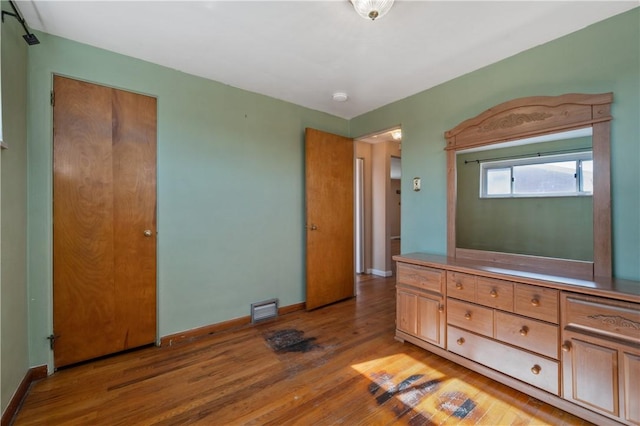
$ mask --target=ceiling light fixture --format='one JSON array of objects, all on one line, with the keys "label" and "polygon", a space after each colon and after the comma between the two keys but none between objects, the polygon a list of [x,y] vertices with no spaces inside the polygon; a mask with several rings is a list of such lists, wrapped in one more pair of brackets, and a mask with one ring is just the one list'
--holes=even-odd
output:
[{"label": "ceiling light fixture", "polygon": [[390,10],[394,3],[394,0],[350,0],[356,12],[361,16],[366,19],[371,19],[372,21],[383,16]]}]

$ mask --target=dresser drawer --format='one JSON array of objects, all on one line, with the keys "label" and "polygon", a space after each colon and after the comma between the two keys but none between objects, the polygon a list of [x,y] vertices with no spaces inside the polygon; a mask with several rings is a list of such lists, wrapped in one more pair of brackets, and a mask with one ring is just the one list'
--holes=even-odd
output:
[{"label": "dresser drawer", "polygon": [[558,359],[559,330],[558,326],[539,321],[525,317],[498,311],[496,311],[494,319],[495,321],[495,338],[499,340],[551,358]]},{"label": "dresser drawer", "polygon": [[515,312],[519,314],[546,321],[558,324],[558,306],[559,292],[558,290],[524,284],[515,284]]},{"label": "dresser drawer", "polygon": [[562,305],[563,325],[565,329],[571,328],[598,334],[619,340],[624,340],[640,344],[640,304],[611,300],[597,297],[585,296],[569,293],[562,293]]},{"label": "dresser drawer", "polygon": [[449,324],[475,332],[489,337],[493,337],[493,319],[494,311],[488,308],[465,302],[449,299],[447,301],[447,320]]},{"label": "dresser drawer", "polygon": [[444,289],[445,273],[443,270],[402,263],[397,263],[397,283],[416,287],[442,294]]},{"label": "dresser drawer", "polygon": [[488,278],[478,277],[476,291],[476,302],[483,305],[512,312],[513,310],[513,300],[514,296],[513,283],[508,281],[499,280]]},{"label": "dresser drawer", "polygon": [[559,363],[541,356],[480,336],[458,328],[449,326],[447,330],[447,348],[452,352],[479,363],[554,394],[559,396]]},{"label": "dresser drawer", "polygon": [[476,276],[457,272],[447,271],[447,295],[456,298],[473,302],[476,300]]}]

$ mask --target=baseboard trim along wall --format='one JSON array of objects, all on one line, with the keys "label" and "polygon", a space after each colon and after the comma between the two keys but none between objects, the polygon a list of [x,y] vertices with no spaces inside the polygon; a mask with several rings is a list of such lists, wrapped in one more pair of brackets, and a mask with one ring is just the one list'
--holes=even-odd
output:
[{"label": "baseboard trim along wall", "polygon": [[2,415],[0,422],[1,426],[6,426],[10,425],[20,406],[27,394],[31,384],[36,381],[47,377],[48,371],[46,364],[41,366],[33,367],[28,370],[25,375]]},{"label": "baseboard trim along wall", "polygon": [[391,271],[385,271],[374,269],[368,269],[368,274],[372,274],[378,276],[385,277],[389,277],[393,275],[393,272]]},{"label": "baseboard trim along wall", "polygon": [[[160,346],[162,347],[171,346],[180,343],[194,340],[201,337],[244,326],[251,325],[251,315],[242,317],[222,322],[201,327],[174,334],[165,336],[160,339]],[[305,302],[300,303],[277,308],[279,316],[305,309]]]}]

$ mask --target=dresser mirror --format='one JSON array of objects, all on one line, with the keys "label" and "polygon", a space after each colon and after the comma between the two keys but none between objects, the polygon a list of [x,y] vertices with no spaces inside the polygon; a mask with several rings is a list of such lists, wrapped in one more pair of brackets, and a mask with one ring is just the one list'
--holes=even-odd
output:
[{"label": "dresser mirror", "polygon": [[448,257],[503,263],[529,268],[552,268],[587,277],[611,275],[610,162],[610,108],[612,93],[594,95],[572,94],[549,97],[532,97],[513,100],[496,106],[446,132],[448,171]]},{"label": "dresser mirror", "polygon": [[460,248],[588,261],[593,262],[592,146],[591,127],[558,133],[475,149],[458,151],[456,156],[457,184],[456,246]]}]

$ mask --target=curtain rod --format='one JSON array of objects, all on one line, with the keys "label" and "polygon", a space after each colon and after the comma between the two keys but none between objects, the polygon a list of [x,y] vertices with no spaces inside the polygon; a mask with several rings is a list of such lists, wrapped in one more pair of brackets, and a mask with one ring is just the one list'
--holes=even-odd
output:
[{"label": "curtain rod", "polygon": [[489,158],[485,159],[465,160],[464,164],[474,163],[479,164],[485,162],[511,159],[526,158],[535,156],[539,157],[557,154],[561,154],[577,152],[589,152],[590,150],[583,148],[574,148],[576,149],[565,150],[561,150],[542,152],[533,153],[529,154],[524,154],[512,156],[508,156]]}]

